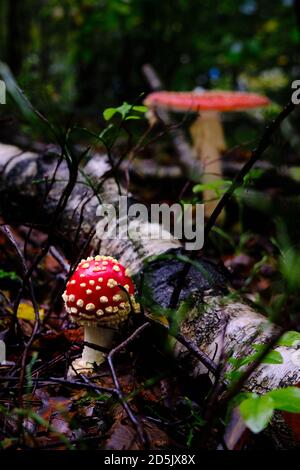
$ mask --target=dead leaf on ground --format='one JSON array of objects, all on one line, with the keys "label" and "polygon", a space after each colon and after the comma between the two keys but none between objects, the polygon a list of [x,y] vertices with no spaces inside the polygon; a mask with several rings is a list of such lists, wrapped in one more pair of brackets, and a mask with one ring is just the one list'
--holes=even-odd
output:
[{"label": "dead leaf on ground", "polygon": [[[143,448],[142,444],[140,441],[135,428],[122,407],[118,407],[114,415],[115,421],[110,430],[110,436],[106,441],[104,448],[107,450],[142,450]],[[142,423],[144,430],[148,437],[149,442],[152,450],[166,448],[172,444],[170,437],[153,423],[146,419],[143,419]]]}]

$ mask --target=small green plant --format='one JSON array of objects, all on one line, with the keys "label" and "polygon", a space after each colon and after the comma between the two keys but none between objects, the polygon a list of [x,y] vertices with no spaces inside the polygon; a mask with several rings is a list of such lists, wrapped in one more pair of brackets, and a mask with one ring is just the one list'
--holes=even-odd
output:
[{"label": "small green plant", "polygon": [[296,346],[296,344],[300,342],[300,333],[296,331],[290,330],[292,331],[288,331],[283,334],[277,344],[278,346],[282,346],[289,347]]},{"label": "small green plant", "polygon": [[5,271],[1,269],[0,270],[0,279],[8,279],[14,281],[21,281],[20,277],[14,272],[12,271]]},{"label": "small green plant", "polygon": [[300,413],[300,389],[297,387],[279,388],[266,393],[266,394],[260,396],[254,393],[250,393],[247,398],[240,403],[239,408],[240,413],[247,427],[254,433],[259,433],[268,426],[273,416],[275,410],[284,411],[294,413]]},{"label": "small green plant", "polygon": [[194,403],[188,398],[186,397],[185,396],[184,401],[188,408],[189,408],[190,414],[189,426],[187,434],[187,446],[190,447],[192,446],[194,437],[195,435],[206,423],[201,414],[201,410],[195,407]]},{"label": "small green plant", "polygon": [[142,119],[142,118],[147,111],[148,109],[146,106],[129,104],[125,101],[121,106],[117,107],[112,107],[106,108],[103,112],[103,116],[106,121],[110,121],[116,114],[119,114],[124,121],[133,120],[138,120]]},{"label": "small green plant", "polygon": [[[225,374],[225,378],[231,383],[233,383],[241,378],[243,374],[244,370],[244,366],[251,364],[255,361],[262,355],[264,351],[268,346],[264,344],[253,344],[252,348],[256,351],[251,354],[244,357],[232,357],[228,359],[229,364],[233,366],[231,370]],[[261,364],[282,364],[283,360],[282,356],[279,351],[271,350],[265,355],[261,361]]]},{"label": "small green plant", "polygon": [[228,189],[231,185],[231,181],[221,179],[208,183],[198,184],[193,187],[193,193],[195,194],[202,193],[205,191],[209,190],[213,190],[216,194],[216,198],[220,198]]},{"label": "small green plant", "polygon": [[[238,406],[241,415],[247,427],[254,433],[258,433],[267,427],[271,420],[275,410],[284,411],[294,413],[300,413],[300,388],[291,386],[289,387],[275,389],[263,395],[259,395],[255,393],[248,393],[242,392],[235,396],[231,402],[228,411],[232,410],[233,407]],[[229,363],[233,365],[233,369],[227,373],[225,378],[232,383],[241,378],[243,374],[243,366],[248,365],[257,359],[264,351],[268,346],[264,344],[253,344],[254,353],[245,357],[237,358],[230,358]],[[282,346],[289,347],[296,346],[300,341],[300,333],[292,330],[284,333],[278,341],[276,346]],[[261,364],[283,364],[283,359],[279,351],[271,350],[261,359]]]},{"label": "small green plant", "polygon": [[33,352],[32,357],[29,363],[27,364],[26,369],[26,393],[31,393],[32,390],[34,385],[32,378],[32,371],[33,367],[36,362],[38,358],[38,354],[37,352]]}]

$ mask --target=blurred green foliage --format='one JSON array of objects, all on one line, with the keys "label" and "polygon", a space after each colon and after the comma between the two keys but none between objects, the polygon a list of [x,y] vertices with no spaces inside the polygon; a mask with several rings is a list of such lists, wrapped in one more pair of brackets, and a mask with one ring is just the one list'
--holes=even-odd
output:
[{"label": "blurred green foliage", "polygon": [[280,102],[285,101],[291,80],[299,77],[299,51],[300,35],[292,0],[275,0],[270,4],[270,0],[204,0],[200,3],[195,0],[89,0],[13,0],[2,0],[0,6],[3,27],[0,33],[0,58],[8,62],[21,85],[38,107],[44,110],[52,104],[63,111],[74,111],[90,113],[127,100],[133,101],[148,88],[141,71],[143,64],[150,63],[157,69],[167,89],[189,90],[198,86],[228,88],[246,88],[264,92]]}]

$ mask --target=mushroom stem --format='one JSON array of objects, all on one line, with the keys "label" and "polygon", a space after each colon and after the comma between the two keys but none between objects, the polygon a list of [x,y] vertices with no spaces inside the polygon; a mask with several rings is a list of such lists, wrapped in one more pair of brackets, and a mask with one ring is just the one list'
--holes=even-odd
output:
[{"label": "mushroom stem", "polygon": [[[196,120],[192,125],[190,130],[195,150],[203,170],[203,184],[210,184],[220,179],[222,175],[221,158],[221,152],[225,150],[226,148],[225,140],[219,112],[209,111],[204,111]],[[205,189],[203,193],[205,216],[209,217],[217,205],[216,194],[213,189]]]},{"label": "mushroom stem", "polygon": [[[105,361],[105,356],[103,352],[99,351],[87,346],[84,346],[83,352],[81,357],[72,362],[72,366],[68,369],[68,377],[73,377],[76,373],[81,374],[88,374],[93,372],[93,365],[95,362],[98,366]],[[84,341],[90,343],[106,348],[110,348],[111,346],[114,333],[114,329],[99,327],[96,325],[88,325],[84,324]]]},{"label": "mushroom stem", "polygon": [[[113,329],[100,327],[96,325],[91,326],[85,325],[84,328],[84,341],[90,343],[106,348],[108,348],[111,346],[114,332]],[[87,367],[90,367],[93,363],[100,364],[105,361],[105,357],[103,352],[96,350],[85,345],[83,350],[82,357],[82,361],[86,363]]]}]

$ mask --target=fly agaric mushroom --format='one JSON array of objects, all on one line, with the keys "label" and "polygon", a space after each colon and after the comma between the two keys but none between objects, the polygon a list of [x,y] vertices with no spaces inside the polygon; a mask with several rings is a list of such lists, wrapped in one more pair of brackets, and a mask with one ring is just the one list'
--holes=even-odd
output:
[{"label": "fly agaric mushroom", "polygon": [[[127,270],[115,259],[109,256],[98,256],[94,258],[90,257],[81,261],[67,284],[63,297],[66,310],[70,315],[73,321],[84,326],[84,341],[106,348],[111,346],[113,335],[113,328],[124,322],[131,310],[131,306],[136,310],[138,306],[134,299],[134,286]],[[91,371],[94,363],[101,364],[105,359],[103,352],[84,346],[82,357],[74,361],[72,365],[74,370]]]},{"label": "fly agaric mushroom", "polygon": [[[198,117],[192,125],[190,130],[195,151],[204,169],[203,180],[203,184],[212,184],[221,177],[222,173],[220,157],[220,153],[226,149],[226,146],[220,116],[220,112],[240,111],[267,105],[269,104],[269,98],[252,93],[220,91],[216,91],[186,92],[172,92],[162,91],[154,92],[148,95],[144,103],[151,109],[161,107],[168,110],[186,112],[198,112]],[[205,204],[205,215],[210,216],[216,205],[214,189],[208,189],[203,192]]]}]

